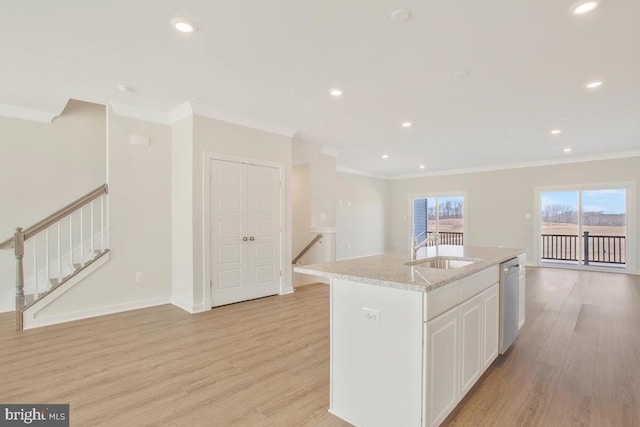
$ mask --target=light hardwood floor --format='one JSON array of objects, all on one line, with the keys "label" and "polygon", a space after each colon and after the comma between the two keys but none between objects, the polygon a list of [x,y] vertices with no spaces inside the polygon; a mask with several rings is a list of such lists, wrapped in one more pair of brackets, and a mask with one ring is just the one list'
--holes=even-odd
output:
[{"label": "light hardwood floor", "polygon": [[443,426],[640,426],[640,276],[539,268],[528,268],[527,276],[526,322],[512,348],[504,355],[499,357],[446,421]]},{"label": "light hardwood floor", "polygon": [[311,285],[300,289],[293,295],[272,297],[217,308],[201,314],[193,315],[168,305],[15,333],[12,313],[0,315],[0,403],[70,403],[72,426],[316,426],[349,426],[327,412],[329,400],[329,317],[327,285]]},{"label": "light hardwood floor", "polygon": [[[301,287],[294,295],[267,298],[218,308],[195,316],[169,305],[15,333],[12,313],[0,315],[0,403],[71,403],[71,426],[330,426],[349,426],[327,412],[329,395],[328,288],[325,284]],[[527,322],[510,351],[499,358],[444,424],[451,426],[640,426],[640,278],[636,276],[544,269],[527,269]]]}]

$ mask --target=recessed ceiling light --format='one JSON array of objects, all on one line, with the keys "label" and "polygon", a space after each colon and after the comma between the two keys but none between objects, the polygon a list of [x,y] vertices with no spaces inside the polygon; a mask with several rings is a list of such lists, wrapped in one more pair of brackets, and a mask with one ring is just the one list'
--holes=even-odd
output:
[{"label": "recessed ceiling light", "polygon": [[406,122],[402,122],[401,125],[403,127],[408,128],[412,126],[412,122],[408,121],[404,121]]},{"label": "recessed ceiling light", "polygon": [[453,75],[456,78],[464,78],[468,76],[468,71],[462,70],[458,70],[454,72]]},{"label": "recessed ceiling light", "polygon": [[381,155],[381,158],[384,159],[388,159],[389,157],[389,155],[385,154]]},{"label": "recessed ceiling light", "polygon": [[552,129],[550,133],[554,135],[560,134],[563,131],[560,129]]},{"label": "recessed ceiling light", "polygon": [[135,92],[135,90],[133,87],[122,84],[117,84],[119,85],[116,85],[117,90],[122,93],[126,93]]},{"label": "recessed ceiling light", "polygon": [[395,22],[405,22],[411,19],[412,15],[411,11],[410,11],[406,9],[398,9],[394,11],[393,11],[390,16],[392,21]]},{"label": "recessed ceiling light", "polygon": [[420,170],[421,169],[425,169],[425,165],[419,165]]},{"label": "recessed ceiling light", "polygon": [[171,20],[171,25],[178,31],[186,33],[190,33],[196,31],[197,29],[196,25],[192,22],[186,19],[182,18],[175,18]]},{"label": "recessed ceiling light", "polygon": [[337,97],[341,96],[343,95],[343,91],[341,89],[337,88],[333,88],[329,90],[329,92],[332,96]]},{"label": "recessed ceiling light", "polygon": [[587,83],[585,86],[585,87],[589,89],[593,89],[599,87],[603,84],[603,81],[597,80],[596,81],[592,81]]},{"label": "recessed ceiling light", "polygon": [[563,152],[568,153],[572,151],[572,148],[565,148],[563,151]]},{"label": "recessed ceiling light", "polygon": [[571,5],[570,12],[575,15],[582,15],[588,13],[592,11],[598,7],[601,0],[580,0]]}]

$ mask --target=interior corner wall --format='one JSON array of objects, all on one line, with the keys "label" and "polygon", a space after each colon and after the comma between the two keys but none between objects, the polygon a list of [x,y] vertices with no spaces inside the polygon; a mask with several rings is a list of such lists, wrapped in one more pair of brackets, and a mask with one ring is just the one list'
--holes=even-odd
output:
[{"label": "interior corner wall", "polygon": [[336,203],[336,260],[380,254],[392,250],[389,240],[390,220],[390,181],[383,179],[337,172],[335,191]]},{"label": "interior corner wall", "polygon": [[0,242],[12,236],[16,227],[28,227],[105,183],[106,175],[106,121],[105,106],[78,101],[70,100],[61,115],[49,124],[0,116],[0,158],[2,162],[0,169],[0,193],[2,197],[2,207],[0,211]]},{"label": "interior corner wall", "polygon": [[336,227],[336,186],[337,182],[336,161],[335,157],[322,154],[318,154],[310,164],[311,194],[310,227]]},{"label": "interior corner wall", "polygon": [[172,276],[171,281],[171,300],[173,304],[189,312],[194,312],[194,215],[194,179],[193,116],[189,116],[174,124],[171,129],[171,236],[172,240],[171,251]]},{"label": "interior corner wall", "polygon": [[[571,186],[623,182],[638,182],[640,178],[640,157],[583,162],[472,173],[405,179],[391,181],[391,233],[393,246],[399,250],[408,250],[410,220],[409,215],[409,199],[411,195],[429,193],[466,192],[465,244],[480,246],[497,246],[526,248],[528,264],[534,263],[535,214],[534,210],[536,187]],[[635,197],[636,221],[632,224],[635,230],[640,230],[640,199]],[[633,252],[638,255],[637,244]],[[530,219],[525,218],[526,213],[530,215]]]},{"label": "interior corner wall", "polygon": [[284,180],[285,215],[283,220],[284,230],[283,242],[285,246],[285,254],[282,262],[285,293],[293,290],[292,285],[291,269],[286,267],[292,258],[292,201],[291,197],[292,167],[292,137],[283,136],[201,116],[195,115],[193,119],[193,209],[194,219],[193,226],[194,248],[194,306],[206,308],[210,302],[205,300],[204,290],[203,205],[203,159],[205,153],[216,153],[283,164]]},{"label": "interior corner wall", "polygon": [[[312,190],[311,179],[311,164],[304,164],[293,167],[292,174],[292,253],[295,258],[310,242],[318,234],[311,231],[311,208]],[[298,262],[298,264],[312,264],[321,262],[332,261],[326,258],[326,245],[331,244],[333,240],[330,236],[326,236],[308,250]],[[314,283],[323,282],[328,283],[328,280],[324,278],[293,272],[292,275],[293,286],[296,287]]]},{"label": "interior corner wall", "polygon": [[[110,261],[38,313],[38,318],[63,314],[83,313],[88,318],[92,312],[108,313],[168,303],[170,299],[171,287],[171,127],[119,116],[109,107],[108,122],[109,233]],[[149,135],[150,141],[149,146],[130,145],[130,134]],[[143,282],[136,282],[136,272],[143,273]]]}]

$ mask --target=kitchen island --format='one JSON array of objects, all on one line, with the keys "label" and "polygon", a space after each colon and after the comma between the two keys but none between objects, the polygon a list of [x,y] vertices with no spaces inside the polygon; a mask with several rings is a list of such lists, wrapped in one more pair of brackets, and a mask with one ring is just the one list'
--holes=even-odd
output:
[{"label": "kitchen island", "polygon": [[320,264],[296,267],[295,272],[331,278],[330,306],[331,329],[330,412],[354,425],[364,427],[387,426],[438,426],[498,356],[499,338],[499,264],[519,256],[524,267],[524,249],[514,249],[440,245],[421,249],[417,261],[410,261],[407,251]]}]

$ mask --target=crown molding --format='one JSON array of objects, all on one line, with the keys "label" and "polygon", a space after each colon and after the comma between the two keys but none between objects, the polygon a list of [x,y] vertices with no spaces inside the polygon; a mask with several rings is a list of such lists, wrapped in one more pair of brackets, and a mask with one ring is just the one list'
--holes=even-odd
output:
[{"label": "crown molding", "polygon": [[640,150],[632,150],[621,152],[607,153],[562,159],[528,162],[467,168],[443,171],[429,172],[394,176],[386,179],[394,180],[429,177],[437,176],[465,174],[505,170],[548,166],[596,161],[610,160],[617,159],[635,157],[640,157]]},{"label": "crown molding", "polygon": [[192,103],[188,101],[168,112],[168,119],[170,124],[172,125],[186,118],[194,115]]},{"label": "crown molding", "polygon": [[34,121],[49,124],[51,124],[55,118],[59,116],[60,113],[53,113],[48,111],[26,108],[12,105],[0,104],[0,116],[3,116],[18,119]]},{"label": "crown molding", "polygon": [[274,124],[263,120],[240,115],[232,113],[203,104],[188,101],[165,113],[130,105],[110,103],[117,115],[161,124],[172,125],[185,118],[190,116],[197,115],[238,125],[288,137],[292,137],[298,130],[290,127]]},{"label": "crown molding", "polygon": [[169,114],[144,108],[123,104],[110,103],[111,106],[117,115],[144,121],[167,125],[172,124],[169,119]]},{"label": "crown molding", "polygon": [[292,127],[276,124],[268,121],[231,112],[204,104],[190,102],[193,114],[242,126],[275,134],[291,138],[299,131]]},{"label": "crown molding", "polygon": [[336,171],[339,172],[348,174],[368,177],[380,179],[391,179],[387,176],[382,174],[377,174],[369,172],[345,167],[341,166],[336,166]]}]

